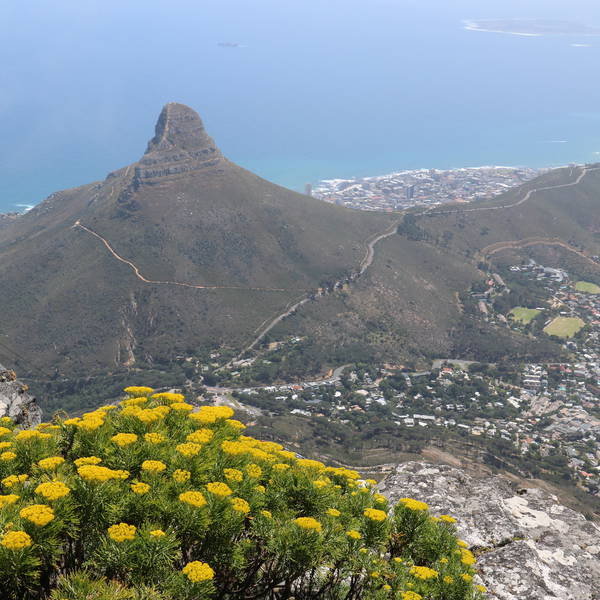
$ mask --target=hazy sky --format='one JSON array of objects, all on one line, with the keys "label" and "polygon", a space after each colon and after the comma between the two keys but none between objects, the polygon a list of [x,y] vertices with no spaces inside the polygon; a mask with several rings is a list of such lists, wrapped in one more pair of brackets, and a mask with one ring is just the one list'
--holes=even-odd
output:
[{"label": "hazy sky", "polygon": [[[187,103],[198,110],[221,147],[229,156],[251,167],[285,180],[290,161],[327,161],[348,153],[348,148],[364,145],[369,156],[386,147],[383,136],[400,135],[389,126],[403,110],[402,100],[427,87],[427,92],[405,110],[420,110],[409,118],[426,120],[439,112],[440,102],[458,109],[466,98],[480,95],[478,80],[469,78],[469,60],[477,77],[489,73],[487,88],[494,87],[493,70],[499,68],[465,46],[472,38],[443,38],[449,27],[459,33],[462,18],[540,17],[568,19],[600,27],[600,3],[595,0],[486,0],[221,0],[212,3],[201,0],[37,0],[27,3],[6,0],[0,4],[0,42],[2,61],[0,96],[0,209],[14,201],[35,202],[56,189],[103,178],[107,172],[139,158],[163,103],[173,100]],[[575,70],[581,69],[577,91],[588,99],[576,110],[591,113],[594,102],[599,101],[597,64],[580,49]],[[557,65],[556,80],[549,83],[548,94],[569,86],[566,63]],[[493,93],[480,101],[489,104],[490,113],[507,109],[506,100]],[[220,48],[223,41],[240,42],[241,48]],[[535,70],[532,62],[522,76],[531,77]],[[440,85],[428,87],[435,78]],[[589,86],[584,82],[589,68]]]}]

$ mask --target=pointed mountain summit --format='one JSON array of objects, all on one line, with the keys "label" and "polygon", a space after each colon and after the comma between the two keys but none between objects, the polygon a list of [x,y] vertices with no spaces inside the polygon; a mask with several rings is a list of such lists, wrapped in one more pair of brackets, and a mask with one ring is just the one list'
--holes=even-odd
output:
[{"label": "pointed mountain summit", "polygon": [[22,364],[0,351],[0,358],[25,373],[35,364],[44,370],[71,376],[114,369],[147,366],[224,344],[239,349],[250,343],[259,327],[302,297],[315,293],[321,284],[357,270],[366,253],[366,241],[391,224],[391,216],[363,213],[328,204],[270,183],[226,159],[206,131],[198,113],[183,104],[169,103],[161,110],[153,136],[140,160],[109,174],[105,180],[53,194],[28,213],[0,229],[0,310],[3,317],[3,340],[23,358]]},{"label": "pointed mountain summit", "polygon": [[145,153],[136,169],[136,177],[143,181],[176,174],[215,167],[224,162],[223,157],[212,138],[208,135],[198,114],[191,108],[179,103],[169,103],[162,109],[155,128],[155,135],[149,142]]}]

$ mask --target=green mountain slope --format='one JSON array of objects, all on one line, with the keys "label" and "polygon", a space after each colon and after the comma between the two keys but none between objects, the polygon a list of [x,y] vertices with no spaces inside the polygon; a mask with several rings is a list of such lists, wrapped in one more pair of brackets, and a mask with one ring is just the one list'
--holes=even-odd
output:
[{"label": "green mountain slope", "polygon": [[[108,175],[104,181],[53,194],[33,210],[0,230],[0,302],[4,343],[34,365],[72,375],[144,362],[148,363],[181,353],[221,344],[244,345],[264,320],[282,310],[289,302],[318,287],[321,281],[335,279],[358,268],[369,237],[390,225],[390,216],[365,214],[329,205],[272,184],[227,161],[207,134],[196,112],[180,104],[167,104],[159,117],[155,133],[141,161]],[[20,366],[31,371],[31,363]]]}]

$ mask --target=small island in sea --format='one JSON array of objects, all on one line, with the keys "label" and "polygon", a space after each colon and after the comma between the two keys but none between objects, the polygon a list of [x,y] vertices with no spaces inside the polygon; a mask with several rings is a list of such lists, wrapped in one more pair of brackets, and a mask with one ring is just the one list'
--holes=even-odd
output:
[{"label": "small island in sea", "polygon": [[600,29],[577,23],[559,20],[539,19],[498,19],[468,20],[463,22],[465,30],[478,31],[516,35],[538,37],[548,35],[573,35],[596,36],[600,36]]}]

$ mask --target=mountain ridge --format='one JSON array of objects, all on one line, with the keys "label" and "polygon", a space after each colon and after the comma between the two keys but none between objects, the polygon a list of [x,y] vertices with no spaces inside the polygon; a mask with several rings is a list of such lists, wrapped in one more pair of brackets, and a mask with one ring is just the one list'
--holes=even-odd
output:
[{"label": "mountain ridge", "polygon": [[[110,174],[101,181],[56,193],[0,231],[0,275],[7,284],[0,291],[0,305],[7,316],[6,332],[13,347],[20,353],[62,373],[129,366],[140,361],[168,360],[168,354],[197,352],[198,348],[244,344],[264,319],[283,310],[303,290],[317,290],[325,281],[336,280],[358,268],[369,239],[391,223],[388,215],[368,215],[321,202],[267,182],[226,159],[208,135],[198,115],[190,108],[172,102],[161,111],[154,134],[140,160]],[[154,282],[189,283],[194,289]],[[130,265],[134,265],[147,281],[140,280]]]}]

